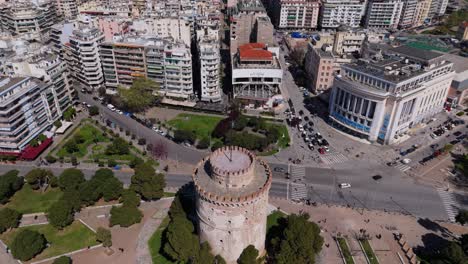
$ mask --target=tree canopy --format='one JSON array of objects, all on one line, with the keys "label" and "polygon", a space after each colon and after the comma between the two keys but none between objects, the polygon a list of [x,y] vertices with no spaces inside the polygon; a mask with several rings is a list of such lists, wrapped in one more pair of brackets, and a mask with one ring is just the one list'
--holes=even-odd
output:
[{"label": "tree canopy", "polygon": [[127,142],[123,139],[119,137],[116,137],[112,142],[106,149],[106,151],[105,151],[107,155],[122,155],[129,154],[130,151],[128,142]]},{"label": "tree canopy", "polygon": [[131,88],[118,87],[118,93],[126,109],[133,112],[138,112],[142,111],[146,108],[152,104],[156,97],[154,94],[159,88],[157,83],[149,79],[142,78],[138,78],[133,81]]},{"label": "tree canopy", "polygon": [[47,178],[51,179],[49,178],[54,174],[49,170],[38,168],[34,168],[28,172],[25,176],[26,182],[35,190],[39,189],[41,186],[47,182]]},{"label": "tree canopy", "polygon": [[162,198],[164,194],[165,181],[163,173],[156,173],[155,170],[150,163],[146,163],[140,164],[135,167],[135,173],[131,179],[131,184],[130,188],[139,194],[143,199],[148,200],[154,200]]},{"label": "tree canopy", "polygon": [[0,203],[5,204],[9,199],[12,196],[16,193],[16,191],[20,190],[23,185],[24,181],[24,177],[18,177],[19,171],[15,170],[11,170],[0,176]]},{"label": "tree canopy", "polygon": [[72,205],[68,204],[65,200],[61,199],[53,204],[48,210],[46,215],[48,220],[51,225],[58,229],[62,229],[72,223],[74,219],[74,214]]},{"label": "tree canopy", "polygon": [[140,223],[143,216],[142,212],[135,206],[128,206],[124,205],[119,207],[113,206],[110,212],[111,213],[110,222],[110,226],[119,225],[122,227],[128,227],[134,224],[139,223]]},{"label": "tree canopy", "polygon": [[85,180],[84,175],[81,170],[74,168],[69,168],[64,170],[61,174],[59,178],[59,187],[63,190],[78,190],[80,184],[84,182]]},{"label": "tree canopy", "polygon": [[4,209],[0,209],[0,233],[2,233],[7,230],[11,228],[15,228],[19,225],[22,215],[22,214],[13,209],[7,208],[2,208]]},{"label": "tree canopy", "polygon": [[237,261],[238,263],[239,264],[257,264],[257,259],[259,255],[259,251],[252,245],[248,245],[243,251]]},{"label": "tree canopy", "polygon": [[322,248],[323,243],[323,239],[320,235],[320,228],[314,223],[308,221],[310,215],[306,214],[295,215],[297,214],[292,214],[287,217],[286,222],[278,236],[272,238],[270,243],[269,254],[274,260],[275,263],[283,264],[290,263],[315,263],[315,256],[319,253]]},{"label": "tree canopy", "polygon": [[27,261],[31,259],[35,256],[43,251],[46,246],[46,240],[43,235],[37,232],[38,231],[34,231],[27,229],[23,229],[18,232],[10,246],[12,254],[16,259],[23,261]]},{"label": "tree canopy", "polygon": [[70,264],[72,263],[72,259],[70,257],[66,256],[62,256],[54,260],[55,261],[51,264]]},{"label": "tree canopy", "polygon": [[460,210],[458,214],[457,214],[455,219],[456,219],[457,222],[463,225],[468,222],[468,210],[462,210],[464,209]]},{"label": "tree canopy", "polygon": [[96,240],[102,243],[104,247],[108,247],[107,248],[112,246],[112,236],[111,231],[102,227],[100,227],[97,229],[96,236]]}]

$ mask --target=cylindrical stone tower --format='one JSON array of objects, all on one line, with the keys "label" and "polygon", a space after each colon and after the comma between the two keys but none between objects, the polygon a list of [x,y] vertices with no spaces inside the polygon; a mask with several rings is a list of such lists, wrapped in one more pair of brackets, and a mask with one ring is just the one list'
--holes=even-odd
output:
[{"label": "cylindrical stone tower", "polygon": [[271,186],[272,176],[271,171],[267,163],[257,157],[249,150],[238,147],[230,146],[221,148],[199,162],[192,175],[196,190],[196,207],[199,225],[199,233],[201,242],[208,241],[214,254],[219,254],[229,263],[235,263],[242,252],[249,244],[254,245],[260,254],[264,254],[268,199],[268,193]]}]

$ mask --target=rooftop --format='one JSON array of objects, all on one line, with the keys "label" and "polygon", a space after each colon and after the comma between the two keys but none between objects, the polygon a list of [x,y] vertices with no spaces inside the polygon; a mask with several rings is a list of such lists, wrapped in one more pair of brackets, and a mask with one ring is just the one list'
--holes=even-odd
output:
[{"label": "rooftop", "polygon": [[19,83],[20,83],[26,79],[25,77],[8,77],[2,76],[4,77],[0,77],[0,92],[2,92],[14,86]]},{"label": "rooftop", "polygon": [[262,43],[249,43],[247,44],[241,45],[239,48],[239,55],[241,60],[272,60],[273,56],[271,52],[266,49],[266,45]]},{"label": "rooftop", "polygon": [[412,47],[405,45],[394,48],[389,50],[403,55],[416,58],[423,60],[430,60],[443,56],[443,54],[427,50],[420,49]]}]

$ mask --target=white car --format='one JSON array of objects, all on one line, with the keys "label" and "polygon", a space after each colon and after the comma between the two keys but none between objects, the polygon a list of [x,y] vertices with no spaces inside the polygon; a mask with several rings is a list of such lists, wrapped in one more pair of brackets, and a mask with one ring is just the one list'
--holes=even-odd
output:
[{"label": "white car", "polygon": [[351,186],[351,184],[347,183],[341,183],[340,182],[339,187],[343,189],[346,188],[350,188]]},{"label": "white car", "polygon": [[435,139],[437,138],[437,134],[436,136],[433,132],[433,134],[431,134],[431,136],[434,140]]},{"label": "white car", "polygon": [[117,109],[116,112],[117,113],[121,115],[123,115],[123,112],[122,111]]},{"label": "white car", "polygon": [[401,161],[403,164],[409,164],[411,161],[411,159],[406,158]]}]

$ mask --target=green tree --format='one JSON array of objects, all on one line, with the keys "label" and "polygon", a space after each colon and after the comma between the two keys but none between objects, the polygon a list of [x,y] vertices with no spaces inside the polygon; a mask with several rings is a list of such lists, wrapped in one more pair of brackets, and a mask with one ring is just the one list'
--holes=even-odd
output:
[{"label": "green tree", "polygon": [[126,189],[124,190],[123,190],[120,201],[125,206],[131,206],[138,207],[140,203],[140,197],[138,196],[136,192],[130,189]]},{"label": "green tree", "polygon": [[107,155],[122,155],[129,154],[130,150],[129,148],[129,144],[123,139],[119,137],[116,138],[115,137],[111,144],[107,147],[105,152],[106,152]]},{"label": "green tree", "polygon": [[465,234],[461,235],[460,239],[460,243],[463,250],[466,255],[468,255],[468,234]]},{"label": "green tree", "polygon": [[11,251],[13,256],[17,259],[23,261],[27,261],[31,259],[35,256],[43,251],[46,245],[46,240],[43,235],[37,232],[38,231],[33,231],[28,229],[20,230],[13,240],[11,244]]},{"label": "green tree", "polygon": [[248,245],[243,251],[237,261],[238,264],[255,264],[257,263],[257,259],[259,255],[259,251],[252,245]]},{"label": "green tree", "polygon": [[13,209],[7,208],[2,208],[4,209],[0,209],[0,233],[2,233],[7,230],[11,228],[17,228],[19,224],[22,217],[22,214]]},{"label": "green tree", "polygon": [[73,222],[74,218],[73,213],[72,206],[68,204],[65,200],[61,199],[53,204],[48,210],[46,215],[48,220],[50,224],[56,228],[61,229],[69,225]]},{"label": "green tree", "polygon": [[459,211],[455,218],[457,222],[461,224],[462,225],[463,225],[468,222],[468,210],[463,210],[463,209]]},{"label": "green tree", "polygon": [[70,257],[66,256],[62,256],[54,260],[55,261],[51,264],[72,264],[72,259]]},{"label": "green tree", "polygon": [[177,217],[175,218],[171,219],[170,223],[167,228],[165,234],[166,242],[163,248],[164,251],[172,260],[181,262],[186,263],[191,259],[197,256],[200,248],[198,238],[194,233],[194,226],[189,220],[184,217]]},{"label": "green tree", "polygon": [[446,144],[445,146],[444,144],[443,151],[445,152],[449,152],[453,150],[454,146],[453,144]]},{"label": "green tree", "polygon": [[112,236],[111,231],[102,227],[100,227],[97,229],[96,236],[96,240],[102,243],[104,247],[106,247],[108,248],[112,246]]},{"label": "green tree", "polygon": [[164,175],[160,173],[156,174],[155,170],[150,163],[145,163],[139,165],[135,167],[135,173],[131,179],[131,184],[130,188],[138,193],[143,199],[148,200],[153,200],[160,199],[164,194],[164,190],[165,184]]},{"label": "green tree", "polygon": [[46,158],[45,158],[48,163],[54,163],[57,161],[57,157],[56,159],[55,157],[51,155],[47,155]]},{"label": "green tree", "polygon": [[63,118],[67,121],[71,121],[75,115],[76,113],[76,109],[74,107],[70,107],[64,111],[63,114]]},{"label": "green tree", "polygon": [[99,108],[96,106],[91,106],[89,109],[89,115],[91,116],[95,116],[99,114]]},{"label": "green tree", "polygon": [[201,139],[198,143],[196,147],[199,149],[207,149],[210,145],[210,139],[206,137],[205,137]]},{"label": "green tree", "polygon": [[118,87],[118,93],[124,104],[126,109],[133,112],[138,112],[142,111],[146,108],[152,104],[155,99],[154,92],[158,90],[158,84],[150,79],[139,78],[134,80],[132,85],[130,88]]},{"label": "green tree", "polygon": [[181,129],[174,131],[174,141],[178,143],[184,142],[186,141],[192,144],[195,142],[196,138],[195,132],[186,130],[179,130]]},{"label": "green tree", "polygon": [[59,178],[59,187],[63,190],[76,190],[79,188],[80,184],[84,182],[85,180],[84,175],[81,170],[74,168],[69,168],[64,170],[61,174]]},{"label": "green tree", "polygon": [[72,137],[65,145],[65,147],[64,145],[66,151],[71,154],[77,152],[79,152],[79,148],[77,143]]},{"label": "green tree", "polygon": [[465,180],[467,180],[468,178],[468,154],[464,154],[460,159],[456,160],[455,164],[455,168],[461,172]]},{"label": "green tree", "polygon": [[18,177],[19,171],[15,170],[11,170],[0,176],[0,203],[4,204],[4,203],[8,202],[9,198],[15,194],[23,185],[24,181],[24,177]]},{"label": "green tree", "polygon": [[80,183],[79,192],[81,202],[87,206],[88,206],[92,205],[100,199],[102,195],[101,192],[101,187],[99,182],[97,181],[89,180],[91,181],[86,181],[81,184]]},{"label": "green tree", "polygon": [[73,190],[69,190],[65,191],[61,199],[62,200],[71,207],[74,212],[79,211],[81,207],[81,203],[80,194],[78,190],[71,189]]},{"label": "green tree", "polygon": [[56,120],[54,123],[54,125],[56,128],[60,128],[62,126],[62,122],[60,120]]},{"label": "green tree", "polygon": [[139,223],[140,223],[143,216],[142,212],[136,207],[134,206],[123,206],[119,207],[113,206],[110,212],[111,213],[110,222],[110,226],[119,225],[122,227],[128,227],[134,224]]},{"label": "green tree", "polygon": [[122,193],[123,191],[123,184],[121,181],[114,177],[111,178],[106,180],[100,187],[101,192],[103,197],[105,201],[109,201],[118,199]]},{"label": "green tree", "polygon": [[214,264],[227,264],[225,260],[222,256],[218,255],[216,255],[214,260]]},{"label": "green tree", "polygon": [[42,185],[46,183],[47,179],[50,179],[50,176],[53,176],[53,173],[49,170],[38,168],[34,168],[28,172],[25,176],[25,179],[28,184],[35,190],[39,189]]},{"label": "green tree", "polygon": [[323,244],[323,239],[320,235],[320,228],[314,223],[308,221],[310,215],[306,214],[297,215],[293,214],[288,216],[286,224],[279,237],[274,237],[271,242],[272,247],[270,248],[270,252],[275,262],[280,264],[293,263],[315,263],[315,255],[319,253]]},{"label": "green tree", "polygon": [[144,163],[144,160],[136,156],[134,156],[130,161],[129,166],[131,167],[129,168],[134,168],[138,165]]},{"label": "green tree", "polygon": [[204,264],[206,263],[211,264],[215,262],[215,257],[211,252],[211,248],[208,242],[204,241],[200,246],[200,250],[198,255],[196,258],[195,263]]},{"label": "green tree", "polygon": [[442,249],[440,253],[441,258],[447,261],[452,264],[466,264],[466,256],[463,251],[461,247],[458,243],[452,241],[450,242],[449,242],[447,246]]}]

